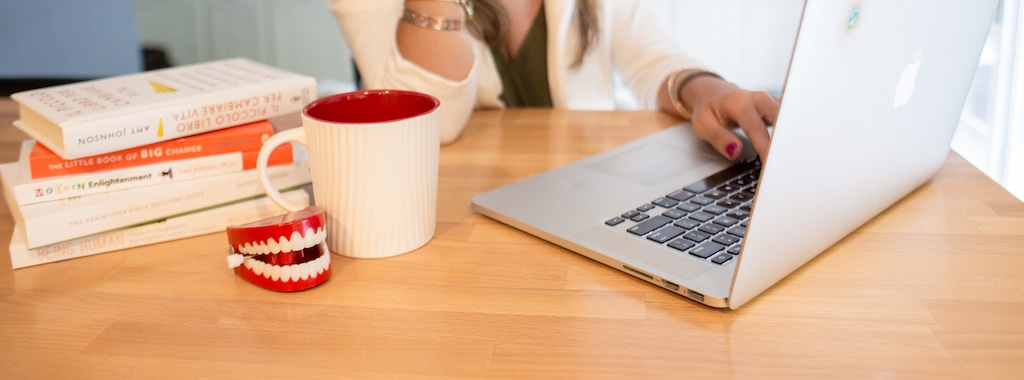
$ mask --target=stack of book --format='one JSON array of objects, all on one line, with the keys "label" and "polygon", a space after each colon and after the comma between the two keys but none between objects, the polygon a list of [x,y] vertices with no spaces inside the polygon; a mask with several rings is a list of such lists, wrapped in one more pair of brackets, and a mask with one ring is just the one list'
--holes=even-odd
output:
[{"label": "stack of book", "polygon": [[[247,223],[285,212],[264,196],[254,168],[260,146],[275,130],[269,119],[298,112],[316,96],[316,79],[239,58],[184,66],[25,91],[11,96],[19,105],[19,119],[13,124],[32,138],[23,141],[19,161],[0,165],[3,192],[16,223],[10,245],[12,267],[18,268],[221,231],[228,225]],[[268,172],[272,183],[296,203],[309,204],[309,195],[301,188],[311,181],[304,147],[284,145],[270,155]]]}]

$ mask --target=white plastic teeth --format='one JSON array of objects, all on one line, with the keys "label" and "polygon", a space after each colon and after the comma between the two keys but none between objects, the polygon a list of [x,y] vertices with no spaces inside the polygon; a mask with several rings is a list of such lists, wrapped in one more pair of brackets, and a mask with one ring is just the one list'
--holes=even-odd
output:
[{"label": "white plastic teeth", "polygon": [[233,269],[243,264],[245,256],[238,254],[230,254],[227,259],[229,269]]},{"label": "white plastic teeth", "polygon": [[277,238],[270,238],[265,241],[255,242],[248,242],[238,246],[237,252],[246,255],[257,255],[276,254],[284,252],[300,251],[306,248],[310,248],[324,242],[326,235],[326,231],[321,227],[314,232],[312,228],[307,228],[305,233],[301,234],[297,231],[293,232],[290,237],[281,236]]},{"label": "white plastic teeth", "polygon": [[321,243],[322,256],[314,260],[300,264],[295,264],[282,266],[270,264],[250,257],[246,257],[242,265],[256,274],[273,281],[287,282],[289,281],[296,282],[300,280],[314,279],[321,275],[330,268],[331,258],[327,247],[325,243]]}]

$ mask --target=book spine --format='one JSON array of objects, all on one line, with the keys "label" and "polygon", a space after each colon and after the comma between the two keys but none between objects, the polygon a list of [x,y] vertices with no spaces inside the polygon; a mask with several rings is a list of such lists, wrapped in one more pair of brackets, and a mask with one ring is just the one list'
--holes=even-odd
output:
[{"label": "book spine", "polygon": [[[118,229],[33,249],[28,248],[25,242],[23,226],[19,224],[15,226],[9,249],[13,269],[21,268],[153,244],[224,231],[227,226],[248,223],[284,213],[274,202],[264,196],[257,197],[140,225]],[[282,193],[286,198],[300,205],[309,205],[308,193],[301,189]]]},{"label": "book spine", "polygon": [[14,186],[15,199],[18,205],[24,205],[120,190],[137,188],[178,181],[187,180],[243,171],[242,152],[236,152],[203,157],[193,158],[139,166],[32,181]]},{"label": "book spine", "polygon": [[295,78],[284,84],[278,82],[255,89],[249,88],[231,93],[217,93],[207,96],[197,97],[194,101],[124,114],[98,120],[85,121],[62,127],[64,151],[61,156],[67,160],[102,154],[155,143],[169,139],[195,135],[298,112],[316,95],[315,80],[307,78]]},{"label": "book spine", "polygon": [[66,160],[37,142],[33,146],[28,160],[32,180],[63,175],[77,174],[137,166],[161,162],[213,155],[238,151],[258,151],[267,137],[274,135],[274,130],[269,121],[264,120],[254,123],[157,143],[119,151],[76,159]]},{"label": "book spine", "polygon": [[[270,153],[268,160],[268,166],[292,163],[294,154],[290,144],[283,144]],[[243,170],[256,169],[256,162],[259,154],[259,150],[255,150],[253,151],[247,151],[242,153],[242,160]]]},{"label": "book spine", "polygon": [[[90,173],[48,178],[14,185],[13,188],[16,204],[20,206],[120,190],[137,188],[238,172],[255,168],[259,150],[252,151],[227,153],[209,156],[170,161],[166,162]],[[291,163],[293,155],[290,149],[275,149],[268,158],[268,166]]]},{"label": "book spine", "polygon": [[[264,194],[254,169],[241,172],[165,184],[158,186],[116,191],[22,206],[18,206],[25,227],[27,247],[31,249],[118,228],[160,219],[215,205]],[[268,173],[272,182],[279,189],[295,187],[310,183],[311,179],[307,160],[301,160],[291,164],[268,167]]]}]

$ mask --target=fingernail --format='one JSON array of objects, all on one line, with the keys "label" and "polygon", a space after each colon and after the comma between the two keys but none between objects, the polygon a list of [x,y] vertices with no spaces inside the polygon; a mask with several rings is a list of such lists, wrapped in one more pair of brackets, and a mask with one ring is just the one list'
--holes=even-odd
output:
[{"label": "fingernail", "polygon": [[735,143],[731,143],[726,147],[726,151],[727,157],[731,159],[734,158],[735,152],[737,148],[738,145]]}]

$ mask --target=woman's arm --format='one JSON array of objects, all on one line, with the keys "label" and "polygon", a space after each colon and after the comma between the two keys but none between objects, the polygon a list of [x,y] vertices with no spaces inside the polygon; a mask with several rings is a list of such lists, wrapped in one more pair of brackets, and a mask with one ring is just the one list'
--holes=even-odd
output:
[{"label": "woman's arm", "polygon": [[474,59],[472,48],[472,39],[466,26],[467,12],[460,3],[438,0],[406,0],[402,22],[398,22],[396,39],[399,52],[406,59],[426,70],[453,81],[460,81],[470,74]]},{"label": "woman's arm", "polygon": [[[623,77],[624,82],[633,90],[641,107],[658,109],[691,120],[695,135],[707,141],[726,158],[735,159],[741,155],[743,146],[732,128],[737,125],[741,127],[758,153],[763,156],[767,148],[769,136],[766,125],[774,123],[779,104],[777,99],[763,92],[748,92],[714,75],[700,75],[688,77],[689,72],[679,71],[689,68],[700,68],[701,64],[684,53],[646,3],[606,1],[604,6],[613,8],[606,15],[612,28],[613,58]],[[676,81],[684,86],[669,86],[670,76],[677,76]],[[669,92],[674,89],[679,105],[673,104]]]},{"label": "woman's arm", "polygon": [[[464,29],[457,32],[431,30],[400,21],[407,2],[400,0],[330,0],[329,7],[336,17],[344,37],[360,72],[364,87],[378,89],[398,89],[422,92],[437,97],[441,102],[441,141],[445,145],[457,139],[476,104],[478,59],[484,48],[479,42],[472,39]],[[436,17],[458,17],[463,10],[459,5],[442,1],[410,0],[411,9],[425,16],[434,9],[439,13]],[[445,42],[452,46],[440,46]],[[399,33],[403,35],[400,44]]]}]

